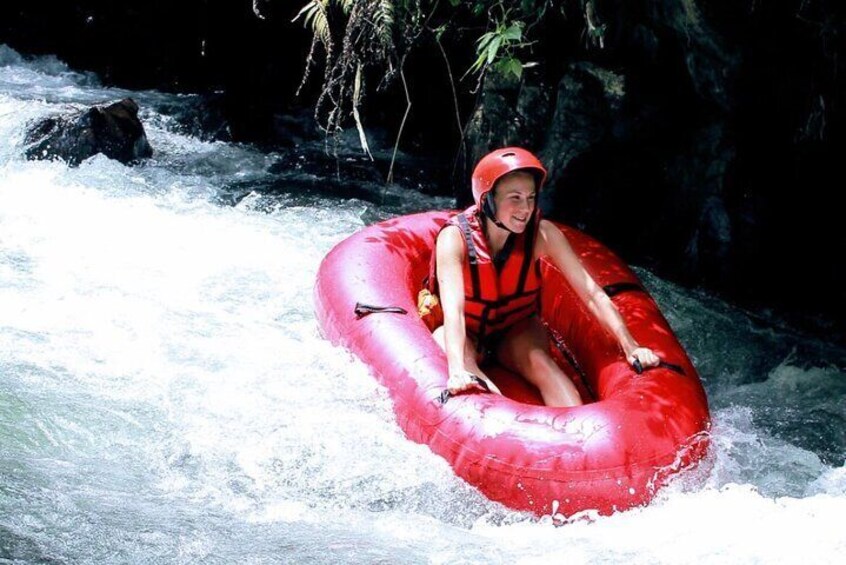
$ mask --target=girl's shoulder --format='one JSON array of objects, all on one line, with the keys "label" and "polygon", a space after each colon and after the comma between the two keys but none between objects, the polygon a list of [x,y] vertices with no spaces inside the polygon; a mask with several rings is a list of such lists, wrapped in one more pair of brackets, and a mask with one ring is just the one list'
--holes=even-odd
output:
[{"label": "girl's shoulder", "polygon": [[460,256],[463,255],[464,245],[464,238],[460,228],[456,225],[448,224],[443,227],[437,235],[436,244],[440,256],[444,252]]},{"label": "girl's shoulder", "polygon": [[538,235],[536,243],[536,249],[539,255],[550,255],[556,248],[569,247],[569,242],[563,232],[559,229],[557,225],[550,221],[545,219],[541,219],[538,228]]}]

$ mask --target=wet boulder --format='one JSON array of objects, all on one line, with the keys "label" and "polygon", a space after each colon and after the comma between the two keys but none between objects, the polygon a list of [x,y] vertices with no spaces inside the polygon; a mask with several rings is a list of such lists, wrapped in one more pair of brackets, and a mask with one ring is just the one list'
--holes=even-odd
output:
[{"label": "wet boulder", "polygon": [[99,153],[126,164],[131,164],[152,156],[153,151],[147,139],[143,126],[138,117],[138,105],[130,97],[108,105],[100,105],[68,114],[48,117],[34,124],[26,134],[26,157],[31,160],[60,159],[72,166],[76,166],[86,159]]}]

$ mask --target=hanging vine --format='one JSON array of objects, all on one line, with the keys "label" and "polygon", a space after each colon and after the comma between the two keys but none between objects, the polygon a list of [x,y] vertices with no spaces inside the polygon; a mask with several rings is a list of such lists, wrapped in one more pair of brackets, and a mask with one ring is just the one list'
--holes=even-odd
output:
[{"label": "hanging vine", "polygon": [[520,79],[524,68],[531,65],[532,33],[534,26],[549,15],[565,15],[569,11],[579,11],[584,20],[586,32],[601,49],[604,26],[599,25],[591,0],[309,0],[293,20],[300,21],[312,32],[312,41],[298,93],[310,79],[315,68],[323,63],[322,85],[315,107],[315,119],[327,133],[338,133],[352,119],[358,128],[364,150],[369,153],[359,110],[364,97],[369,90],[368,77],[381,76],[376,88],[383,88],[397,77],[404,81],[402,70],[405,59],[423,33],[429,33],[442,50],[441,37],[455,31],[477,33],[475,60],[461,78],[476,76],[475,90],[490,69]]},{"label": "hanging vine", "polygon": [[390,82],[397,71],[408,44],[402,37],[413,37],[419,33],[419,16],[420,2],[398,2],[390,0],[311,0],[301,10],[294,20],[302,19],[305,26],[311,28],[313,39],[300,89],[308,81],[312,69],[322,54],[324,65],[323,85],[315,107],[315,116],[319,124],[330,134],[341,130],[349,116],[353,116],[361,132],[362,128],[358,110],[367,87],[367,68],[377,68],[385,72],[383,84]]}]

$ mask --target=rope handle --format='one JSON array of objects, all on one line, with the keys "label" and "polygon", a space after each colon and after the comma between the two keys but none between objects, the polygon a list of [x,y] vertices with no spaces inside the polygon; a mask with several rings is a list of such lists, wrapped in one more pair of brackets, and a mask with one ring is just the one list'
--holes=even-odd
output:
[{"label": "rope handle", "polygon": [[395,313],[405,315],[409,314],[406,309],[396,306],[386,306],[384,307],[365,304],[357,302],[355,306],[354,311],[357,319],[360,319],[368,315],[375,313]]},{"label": "rope handle", "polygon": [[[663,361],[659,361],[658,367],[667,369],[677,373],[682,376],[686,376],[684,369],[679,365],[678,365]],[[636,374],[642,374],[645,370],[641,363],[636,357],[632,365],[635,370]]]}]

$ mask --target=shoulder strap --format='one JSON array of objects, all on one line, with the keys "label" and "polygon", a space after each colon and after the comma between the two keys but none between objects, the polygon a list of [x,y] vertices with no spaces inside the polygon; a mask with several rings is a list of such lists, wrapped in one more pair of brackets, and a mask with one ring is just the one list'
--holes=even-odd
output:
[{"label": "shoulder strap", "polygon": [[459,225],[464,235],[473,289],[473,295],[477,297],[481,295],[479,270],[477,252],[473,239],[473,234],[465,213],[458,214]]}]

